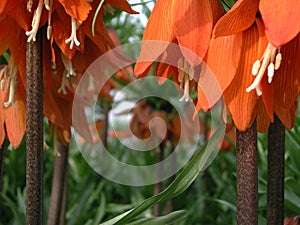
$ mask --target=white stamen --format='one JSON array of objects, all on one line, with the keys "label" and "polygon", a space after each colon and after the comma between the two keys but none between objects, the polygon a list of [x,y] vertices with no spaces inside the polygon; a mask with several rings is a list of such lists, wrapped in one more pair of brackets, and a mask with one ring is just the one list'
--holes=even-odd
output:
[{"label": "white stamen", "polygon": [[1,90],[4,91],[5,87],[5,82],[3,78],[0,83]]},{"label": "white stamen", "polygon": [[189,76],[186,74],[185,73],[184,80],[184,92],[183,96],[179,99],[180,102],[184,101],[187,102],[192,101],[189,95]]},{"label": "white stamen", "polygon": [[47,40],[51,40],[50,39],[52,35],[52,26],[50,25],[48,25],[47,30]]},{"label": "white stamen", "polygon": [[61,57],[66,70],[67,71],[66,76],[66,77],[75,76],[76,76],[76,73],[72,65],[72,64],[71,60],[66,57],[63,53],[61,53]]},{"label": "white stamen", "polygon": [[65,41],[66,44],[70,43],[70,49],[73,49],[74,45],[74,42],[77,47],[78,45],[79,47],[80,43],[77,38],[76,34],[77,26],[75,19],[72,16],[71,18],[71,36],[67,39]]},{"label": "white stamen", "polygon": [[256,60],[253,65],[252,68],[252,75],[257,75],[259,71],[260,65],[260,60]]},{"label": "white stamen", "polygon": [[[274,67],[274,62],[277,49],[270,43],[268,43],[268,44],[262,58],[262,63],[260,66],[260,60],[256,60],[253,65],[252,70],[252,74],[254,75],[258,74],[257,75],[253,82],[246,90],[246,92],[249,92],[255,89],[258,96],[262,95],[262,91],[260,90],[259,85],[266,70],[268,67],[268,82],[271,83],[274,75],[274,70],[275,68],[279,69],[280,63],[278,63]],[[280,59],[281,55],[280,52],[276,55],[280,54],[278,57],[278,62],[282,60]],[[277,60],[277,55],[276,57],[276,62]]]},{"label": "white stamen", "polygon": [[27,3],[27,10],[28,12],[32,12],[32,10],[33,0],[28,0]]},{"label": "white stamen", "polygon": [[49,8],[48,11],[49,9],[48,17],[48,21],[47,34],[47,38],[49,41],[52,35],[52,31],[51,18],[52,12],[51,12],[53,0],[50,0]]},{"label": "white stamen", "polygon": [[273,69],[278,70],[281,64],[282,58],[282,54],[280,52],[276,55],[275,62],[275,68]]},{"label": "white stamen", "polygon": [[4,107],[8,108],[11,104],[14,107],[16,107],[14,103],[14,96],[16,89],[16,87],[17,69],[16,65],[13,63],[12,63],[10,72],[10,76],[8,81],[9,89],[9,96],[8,101],[4,102]]},{"label": "white stamen", "polygon": [[47,9],[49,12],[51,8],[50,5],[49,0],[44,0],[44,4],[46,9]]},{"label": "white stamen", "polygon": [[274,75],[274,63],[270,63],[268,67],[268,83],[271,83]]},{"label": "white stamen", "polygon": [[67,94],[66,87],[66,73],[64,73],[62,79],[61,85],[59,89],[58,88],[58,93],[62,93],[61,92],[65,95]]},{"label": "white stamen", "polygon": [[32,30],[28,31],[25,33],[28,37],[27,42],[36,41],[36,36],[39,26],[42,12],[43,4],[43,0],[39,0],[39,3],[37,9],[35,11],[32,22]]}]

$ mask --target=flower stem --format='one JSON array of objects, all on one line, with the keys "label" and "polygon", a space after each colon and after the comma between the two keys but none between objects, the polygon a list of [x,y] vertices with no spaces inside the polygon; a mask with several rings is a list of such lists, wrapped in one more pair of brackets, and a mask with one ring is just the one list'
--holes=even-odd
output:
[{"label": "flower stem", "polygon": [[42,65],[41,54],[42,56],[41,45],[42,44],[41,37],[41,30],[39,30],[36,37],[36,42],[27,43],[26,58],[26,224],[28,225],[43,224],[42,220],[43,216],[42,214],[43,210],[43,86]]},{"label": "flower stem", "polygon": [[257,157],[257,140],[256,123],[254,122],[250,128],[243,132],[237,130],[237,140],[236,138],[237,146],[237,154],[236,152],[237,163],[236,168],[237,166],[237,225],[258,225],[258,180]]},{"label": "flower stem", "polygon": [[268,132],[268,172],[267,183],[268,181],[267,190],[267,225],[282,225],[284,220],[284,214],[283,216],[284,208],[284,157],[285,135],[285,129],[279,118],[275,115],[273,124],[271,122]]},{"label": "flower stem", "polygon": [[57,143],[53,144],[56,144],[58,148],[60,155],[55,157],[54,170],[53,174],[52,187],[50,205],[48,215],[48,219],[47,224],[50,225],[54,225],[59,224],[59,221],[61,216],[62,208],[64,196],[63,196],[65,180],[65,171],[68,165],[68,146],[65,146],[58,142]]}]

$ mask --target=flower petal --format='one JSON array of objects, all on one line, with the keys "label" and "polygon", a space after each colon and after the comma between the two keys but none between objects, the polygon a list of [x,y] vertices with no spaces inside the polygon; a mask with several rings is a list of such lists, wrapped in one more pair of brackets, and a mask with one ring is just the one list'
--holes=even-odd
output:
[{"label": "flower petal", "polygon": [[67,14],[74,18],[75,19],[79,22],[81,22],[85,21],[88,16],[89,13],[92,8],[90,4],[85,0],[58,0],[63,6]]},{"label": "flower petal", "polygon": [[26,101],[25,92],[23,85],[19,82],[19,84],[14,95],[14,102],[15,106],[10,105],[8,108],[4,108],[3,111],[5,122],[7,135],[10,142],[14,147],[18,147],[22,140],[25,133],[26,127],[25,110],[26,112],[25,101]]},{"label": "flower petal", "polygon": [[224,16],[220,18],[220,19],[215,26],[214,31],[213,33],[215,37],[224,36],[240,32],[245,30],[250,27],[253,23],[257,12],[258,12],[258,7],[259,1],[257,0],[238,0],[233,6]]},{"label": "flower petal", "polygon": [[[204,57],[207,51],[209,44],[213,27],[213,22],[214,20],[211,3],[213,1],[207,0],[182,0],[180,1],[174,1],[171,9],[168,10],[174,11],[172,15],[173,17],[173,30],[179,45],[190,50],[198,56],[200,60],[195,57],[187,52],[186,51],[182,51],[185,58],[189,63],[193,67],[199,65]],[[215,4],[219,4],[216,0]]]},{"label": "flower petal", "polygon": [[124,11],[131,14],[138,14],[138,12],[134,11],[131,7],[129,3],[125,0],[106,0],[107,3],[120,9],[123,11]]},{"label": "flower petal", "polygon": [[[173,23],[172,19],[173,10],[172,5],[174,1],[170,0],[158,0],[155,5],[147,23],[143,36],[141,49],[139,57],[134,69],[135,76],[143,75],[146,70],[148,70],[152,63],[154,61],[165,51],[169,43],[173,41],[175,37],[173,33],[172,25]],[[149,42],[147,40],[155,40]]]},{"label": "flower petal", "polygon": [[[206,62],[207,66],[202,67],[198,89],[202,89],[198,93],[198,100],[197,109],[209,110],[220,98],[222,96],[215,96],[214,94],[218,92],[222,94],[232,81],[236,73],[241,55],[242,39],[242,33],[217,38],[211,40]],[[215,87],[221,90],[215,90],[214,88],[216,81],[219,85]],[[201,82],[206,77],[211,77],[211,79],[206,79],[206,81]]]},{"label": "flower petal", "polygon": [[271,43],[278,47],[284,45],[292,39],[299,33],[300,29],[300,0],[291,0],[287,1],[277,0],[260,0],[259,8],[264,22],[266,27],[266,34],[268,38]]},{"label": "flower petal", "polygon": [[233,121],[235,125],[239,130],[243,131],[250,127],[256,116],[257,115],[256,106],[259,99],[255,91],[248,93],[246,92],[246,88],[253,82],[254,78],[251,73],[252,65],[256,59],[258,54],[258,32],[255,24],[250,28],[243,32],[243,43],[242,47],[241,58],[237,72],[233,80],[224,93],[225,102],[232,116]]},{"label": "flower petal", "polygon": [[[273,79],[275,92],[274,93],[274,110],[275,112],[287,128],[291,128],[293,125],[293,121],[294,115],[287,116],[288,113],[290,113],[290,109],[294,107],[295,101],[300,91],[300,75],[299,71],[300,63],[300,57],[299,53],[300,49],[300,35],[299,35],[281,48],[282,60],[280,68],[276,71]],[[291,113],[294,114],[295,111]]]}]

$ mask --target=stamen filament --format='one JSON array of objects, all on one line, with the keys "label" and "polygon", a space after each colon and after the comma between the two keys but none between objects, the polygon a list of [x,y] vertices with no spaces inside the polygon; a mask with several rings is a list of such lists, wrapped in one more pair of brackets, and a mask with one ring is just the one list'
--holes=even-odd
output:
[{"label": "stamen filament", "polygon": [[36,41],[36,36],[39,26],[42,12],[43,4],[43,0],[39,0],[39,3],[37,9],[35,11],[32,21],[32,30],[28,31],[25,33],[28,37],[27,42]]},{"label": "stamen filament", "polygon": [[65,95],[67,94],[66,87],[66,73],[63,73],[63,75],[61,85],[59,89],[58,88],[58,93],[62,93],[61,92]]},{"label": "stamen filament", "polygon": [[4,102],[4,105],[6,108],[10,106],[11,104],[14,107],[16,107],[14,103],[14,96],[16,89],[16,84],[17,72],[17,68],[14,62],[13,62],[11,66],[10,72],[10,76],[8,81],[9,91],[9,96],[8,101]]},{"label": "stamen filament", "polygon": [[184,76],[184,92],[183,96],[179,99],[180,102],[184,101],[187,102],[191,101],[191,99],[189,95],[189,77],[186,73]]},{"label": "stamen filament", "polygon": [[49,10],[48,17],[48,21],[47,34],[47,38],[49,41],[52,35],[52,30],[51,19],[52,11],[51,13],[53,0],[50,0]]},{"label": "stamen filament", "polygon": [[71,36],[67,39],[65,41],[66,44],[70,43],[70,49],[73,49],[74,45],[74,42],[77,47],[78,45],[79,47],[80,43],[77,38],[76,34],[77,26],[76,21],[72,16],[71,18]]},{"label": "stamen filament", "polygon": [[49,9],[51,9],[49,0],[44,0],[44,4],[46,9],[49,11],[51,10]]},{"label": "stamen filament", "polygon": [[66,77],[75,76],[76,76],[76,73],[72,65],[72,64],[71,60],[66,57],[63,53],[61,53],[61,57],[66,70],[67,71],[66,76]]}]

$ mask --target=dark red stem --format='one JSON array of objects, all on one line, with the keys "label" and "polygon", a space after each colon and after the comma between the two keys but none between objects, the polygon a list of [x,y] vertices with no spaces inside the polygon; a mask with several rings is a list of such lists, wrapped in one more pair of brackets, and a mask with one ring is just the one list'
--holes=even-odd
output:
[{"label": "dark red stem", "polygon": [[268,132],[268,172],[267,183],[268,181],[267,190],[267,225],[282,225],[284,220],[284,167],[284,158],[285,136],[285,129],[282,123],[276,115],[274,118],[274,122],[270,124]]},{"label": "dark red stem", "polygon": [[250,128],[243,132],[237,130],[237,136],[236,143],[237,151],[236,155],[237,163],[236,167],[237,169],[237,225],[258,225],[258,180],[257,157],[257,137],[256,124],[254,123]]},{"label": "dark red stem", "polygon": [[27,44],[26,57],[26,224],[28,225],[43,224],[42,220],[43,216],[43,78],[42,73],[41,30],[39,30],[36,37],[36,42],[30,43]]}]

